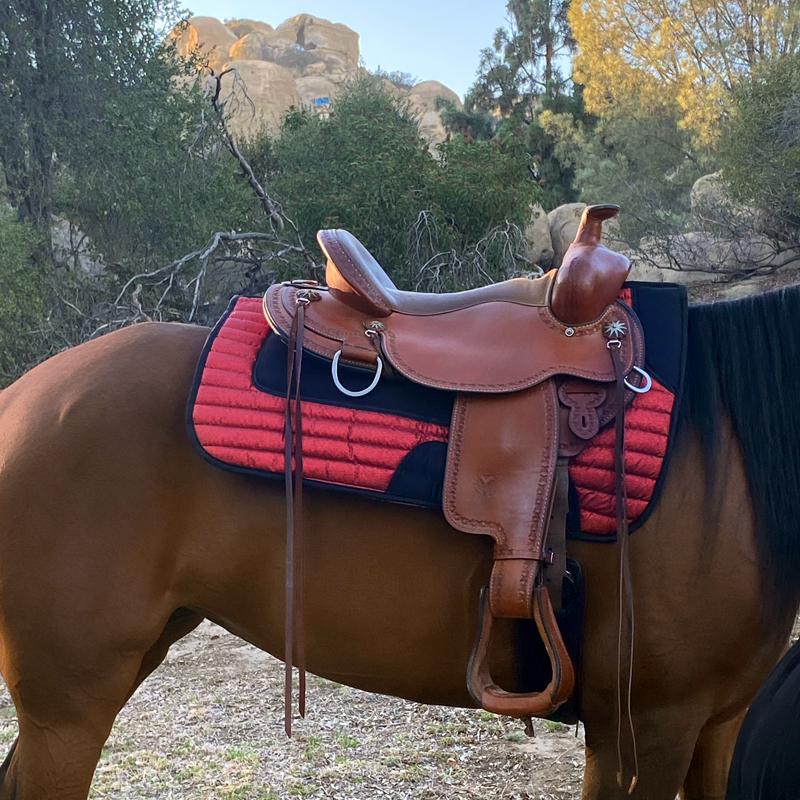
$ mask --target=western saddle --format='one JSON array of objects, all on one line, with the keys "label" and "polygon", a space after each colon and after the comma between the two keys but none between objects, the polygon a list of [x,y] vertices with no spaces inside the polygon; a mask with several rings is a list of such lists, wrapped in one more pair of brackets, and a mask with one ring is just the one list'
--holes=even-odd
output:
[{"label": "western saddle", "polygon": [[[572,695],[576,675],[556,622],[566,568],[567,462],[607,423],[617,418],[617,503],[621,577],[625,569],[627,541],[622,455],[624,406],[634,393],[648,390],[642,330],[633,310],[618,299],[631,262],[601,244],[601,223],[618,212],[616,205],[586,207],[577,236],[559,269],[536,279],[519,278],[451,295],[401,292],[357,238],[342,230],[321,230],[317,238],[327,258],[326,288],[305,280],[270,287],[265,297],[265,311],[273,329],[289,343],[286,450],[288,516],[286,661],[289,672],[293,661],[301,668],[301,709],[303,713],[302,561],[294,559],[294,549],[301,547],[302,417],[296,392],[304,349],[331,361],[333,380],[342,392],[356,396],[368,393],[389,369],[416,383],[457,393],[449,439],[443,505],[446,521],[461,531],[490,536],[494,541],[494,560],[490,582],[481,598],[480,627],[466,680],[476,702],[489,711],[524,718],[550,715]],[[500,617],[535,619],[551,663],[551,683],[542,691],[522,694],[503,690],[491,678],[488,654],[493,620]],[[365,368],[366,388],[344,387],[337,376],[340,361]],[[290,733],[291,679],[287,683],[287,729]]]}]

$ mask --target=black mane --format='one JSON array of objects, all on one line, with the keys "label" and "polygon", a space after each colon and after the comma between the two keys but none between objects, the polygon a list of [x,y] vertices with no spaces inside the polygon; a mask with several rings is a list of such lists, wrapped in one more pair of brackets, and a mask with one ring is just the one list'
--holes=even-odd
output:
[{"label": "black mane", "polygon": [[740,300],[690,306],[686,381],[681,410],[682,420],[698,431],[713,475],[713,453],[721,431],[721,408],[728,412],[742,450],[756,522],[756,535],[764,577],[764,590],[782,613],[791,611],[800,599],[800,286],[789,287]]}]

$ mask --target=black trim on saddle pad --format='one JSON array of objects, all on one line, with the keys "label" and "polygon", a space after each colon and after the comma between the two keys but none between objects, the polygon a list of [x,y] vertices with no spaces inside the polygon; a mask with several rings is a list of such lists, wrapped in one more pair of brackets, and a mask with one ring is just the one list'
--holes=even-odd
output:
[{"label": "black trim on saddle pad", "polygon": [[[645,369],[650,375],[674,394],[666,453],[648,505],[639,517],[629,525],[629,533],[633,533],[644,525],[658,503],[669,469],[678,423],[683,391],[688,340],[688,297],[686,287],[680,284],[648,282],[628,282],[623,286],[631,290],[632,307],[641,321],[645,339]],[[586,541],[611,543],[617,540],[616,534],[603,534],[587,533],[580,531],[580,511],[577,491],[570,481],[567,538]]]},{"label": "black trim on saddle pad", "polygon": [[[332,380],[331,362],[307,350],[304,354],[301,378],[301,397],[305,400],[333,406],[390,414],[446,426],[450,425],[455,397],[454,393],[418,385],[395,373],[383,376],[374,390],[364,397],[350,397],[338,390]],[[286,397],[287,345],[278,335],[267,335],[261,350],[256,359],[253,372],[253,384],[264,393]],[[374,377],[375,371],[339,363],[338,376],[344,387],[359,390],[369,385]]]}]

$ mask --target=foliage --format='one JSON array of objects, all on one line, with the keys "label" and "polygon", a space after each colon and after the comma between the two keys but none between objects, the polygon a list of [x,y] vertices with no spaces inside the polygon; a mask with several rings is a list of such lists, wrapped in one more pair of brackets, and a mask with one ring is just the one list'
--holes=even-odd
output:
[{"label": "foliage", "polygon": [[259,153],[248,151],[252,163],[267,171],[269,181],[289,217],[295,222],[304,241],[310,242],[318,228],[346,228],[359,237],[399,284],[407,288],[418,285],[419,267],[409,256],[409,236],[422,217],[435,235],[437,251],[465,252],[505,222],[523,226],[530,206],[540,193],[528,174],[526,157],[506,152],[489,142],[471,141],[458,134],[438,147],[435,156],[420,135],[417,119],[407,101],[386,90],[380,81],[367,76],[351,84],[335,102],[328,120],[303,110],[288,114],[278,137]]},{"label": "foliage", "polygon": [[470,94],[477,107],[488,109],[498,108],[502,116],[514,115],[522,105],[531,116],[537,102],[543,97],[555,97],[569,89],[571,81],[561,74],[557,59],[573,51],[573,40],[567,16],[570,0],[507,0],[509,27],[496,30],[493,47],[485,49],[482,53],[478,79]]},{"label": "foliage", "polygon": [[665,229],[680,228],[689,221],[691,187],[698,178],[713,169],[713,160],[709,154],[698,155],[690,149],[688,133],[679,129],[675,120],[666,115],[647,115],[630,108],[627,114],[609,115],[590,125],[581,125],[570,115],[542,112],[540,122],[553,141],[556,162],[574,171],[576,184],[581,187],[581,200],[590,203],[616,203],[624,209],[620,219],[623,238],[631,245],[636,246],[642,237],[654,235]]},{"label": "foliage", "polygon": [[495,135],[498,127],[498,119],[491,114],[472,107],[459,109],[453,100],[440,96],[435,101],[436,110],[440,112],[440,117],[444,128],[452,133],[459,133],[467,139],[476,139],[489,142]]},{"label": "foliage", "polygon": [[162,51],[162,37],[154,20],[174,22],[178,14],[178,4],[170,0],[8,0],[0,5],[0,154],[10,200],[23,216],[43,228],[49,224],[56,156],[60,165],[67,165],[74,148],[104,120],[109,102],[136,102],[136,90],[149,76]]},{"label": "foliage", "polygon": [[410,73],[399,71],[388,72],[378,67],[373,74],[387,80],[396,87],[402,90],[410,90],[419,82],[419,78]]},{"label": "foliage", "polygon": [[248,224],[251,193],[236,176],[236,164],[220,150],[219,137],[199,135],[208,108],[194,80],[194,66],[178,60],[164,32],[181,14],[174,0],[91,0],[87,2],[40,0],[14,0],[0,9],[0,154],[9,198],[22,218],[32,220],[46,240],[52,212],[57,212],[78,224],[107,263],[149,265],[176,257],[219,229]]},{"label": "foliage", "polygon": [[26,368],[36,361],[41,345],[38,333],[45,316],[45,298],[43,294],[43,276],[40,268],[32,262],[32,256],[39,243],[39,236],[30,223],[16,221],[10,208],[0,206],[0,386],[5,386]]},{"label": "foliage", "polygon": [[794,53],[800,44],[800,5],[794,0],[687,0],[573,0],[568,19],[579,47],[573,64],[576,78],[585,84],[586,107],[592,113],[605,116],[608,110],[619,103],[637,105],[643,113],[676,117],[681,128],[691,132],[697,146],[709,146],[717,139],[726,107],[728,93],[738,79],[768,59]]},{"label": "foliage", "polygon": [[504,148],[523,149],[533,158],[535,176],[543,188],[543,200],[548,209],[577,199],[577,193],[573,187],[574,170],[557,159],[556,141],[538,119],[543,111],[573,115],[577,124],[585,122],[580,88],[560,72],[559,63],[573,48],[574,44],[567,18],[568,0],[509,0],[507,7],[509,16],[508,28],[496,31],[493,47],[483,51],[477,80],[466,99],[465,110],[459,114],[446,109],[442,119],[449,130],[472,130],[485,139],[495,135]]},{"label": "foliage", "polygon": [[185,253],[220,229],[228,230],[247,226],[258,214],[247,186],[237,177],[237,166],[228,153],[221,149],[215,130],[206,130],[204,136],[198,133],[209,109],[197,89],[171,87],[168,65],[158,64],[156,72],[128,103],[123,97],[107,98],[104,117],[71,149],[69,166],[61,170],[56,186],[60,212],[88,234],[107,263],[135,264],[137,269],[147,269]]},{"label": "foliage", "polygon": [[765,65],[749,77],[740,81],[734,89],[731,121],[720,142],[718,154],[724,177],[734,198],[741,202],[754,205],[765,213],[781,228],[796,231],[800,220],[800,54],[796,53]]}]

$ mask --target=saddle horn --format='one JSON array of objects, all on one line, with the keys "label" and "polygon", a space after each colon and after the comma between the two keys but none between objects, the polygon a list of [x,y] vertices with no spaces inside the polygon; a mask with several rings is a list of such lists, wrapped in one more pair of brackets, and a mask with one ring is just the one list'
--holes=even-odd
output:
[{"label": "saddle horn", "polygon": [[620,211],[619,206],[608,204],[587,206],[584,210],[576,236],[566,253],[554,281],[550,304],[551,309],[558,319],[567,325],[580,325],[596,320],[617,297],[632,265],[627,257],[608,248],[602,244],[602,222],[612,218]]}]

